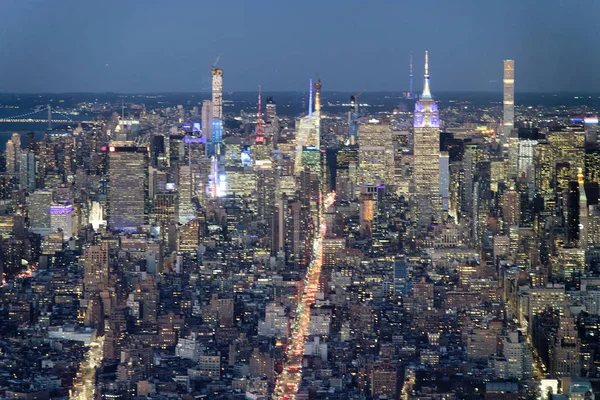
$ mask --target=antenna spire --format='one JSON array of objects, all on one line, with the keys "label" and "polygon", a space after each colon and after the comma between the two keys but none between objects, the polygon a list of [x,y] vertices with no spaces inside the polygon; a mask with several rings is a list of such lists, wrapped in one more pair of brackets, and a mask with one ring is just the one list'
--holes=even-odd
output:
[{"label": "antenna spire", "polygon": [[409,71],[409,98],[412,98],[413,90],[413,58],[412,49],[410,52]]},{"label": "antenna spire", "polygon": [[428,62],[428,51],[426,51],[425,54],[425,66],[424,83],[424,87],[423,92],[421,97],[424,98],[431,98],[430,85],[429,69]]},{"label": "antenna spire", "polygon": [[263,129],[263,125],[261,105],[261,85],[259,85],[258,88],[258,100],[257,121],[256,137],[255,142],[258,143],[263,143],[264,141]]}]

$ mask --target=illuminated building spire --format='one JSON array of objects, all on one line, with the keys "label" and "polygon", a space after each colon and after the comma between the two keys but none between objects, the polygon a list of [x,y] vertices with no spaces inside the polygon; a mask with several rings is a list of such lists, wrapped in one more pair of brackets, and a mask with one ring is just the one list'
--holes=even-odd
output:
[{"label": "illuminated building spire", "polygon": [[258,89],[258,97],[257,118],[257,125],[255,142],[258,143],[264,143],[263,126],[262,112],[261,107],[262,109],[261,102],[261,85],[259,85]]},{"label": "illuminated building spire", "polygon": [[430,80],[428,66],[428,51],[426,51],[425,54],[425,66],[424,83],[424,87],[423,92],[421,97],[424,98],[431,98],[430,85]]},{"label": "illuminated building spire", "polygon": [[316,111],[320,112],[321,108],[321,91],[322,85],[320,80],[319,78],[317,82],[315,85],[315,111]]}]

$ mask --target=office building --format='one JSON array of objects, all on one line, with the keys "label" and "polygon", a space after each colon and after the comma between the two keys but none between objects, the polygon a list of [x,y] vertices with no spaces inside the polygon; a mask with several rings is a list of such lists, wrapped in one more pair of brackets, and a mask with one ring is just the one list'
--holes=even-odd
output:
[{"label": "office building", "polygon": [[415,203],[417,207],[417,218],[419,225],[429,225],[432,220],[440,222],[442,204],[440,194],[440,136],[439,131],[440,123],[438,107],[430,92],[430,81],[428,67],[428,55],[426,51],[425,61],[424,89],[419,101],[415,104],[414,121],[414,155],[413,178],[415,193]]},{"label": "office building", "polygon": [[19,167],[21,148],[21,139],[19,133],[13,133],[11,139],[8,140],[6,144],[5,156],[6,160],[6,170],[9,175],[15,176],[20,172]]},{"label": "office building", "polygon": [[52,202],[52,191],[45,189],[41,190],[36,190],[28,196],[27,201],[29,224],[30,228],[37,233],[43,234],[44,232],[49,233],[51,229],[50,207]]},{"label": "office building", "polygon": [[204,100],[202,104],[202,123],[201,121],[202,127],[202,134],[206,139],[207,142],[212,142],[212,130],[213,108],[211,100]]},{"label": "office building", "polygon": [[19,181],[21,189],[30,192],[35,190],[36,184],[36,169],[35,154],[29,151],[25,151],[20,153],[19,158],[19,173],[20,177]]},{"label": "office building", "polygon": [[277,115],[276,110],[276,104],[273,99],[273,97],[267,97],[267,99],[265,109],[265,122],[270,124],[274,121]]},{"label": "office building", "polygon": [[134,142],[112,142],[108,149],[108,171],[107,222],[110,229],[117,230],[137,231],[140,226],[147,224],[148,218],[146,203],[148,192],[148,147],[137,146]]},{"label": "office building", "polygon": [[178,199],[178,214],[177,219],[178,223],[184,225],[195,218],[195,209],[192,202],[193,180],[190,166],[183,165],[179,167],[179,183],[178,190],[179,194]]},{"label": "office building", "polygon": [[394,176],[394,156],[392,140],[392,128],[388,123],[374,122],[360,124],[358,130],[358,139],[359,145],[358,150],[359,184],[364,185],[389,185],[393,184]]},{"label": "office building", "polygon": [[50,207],[50,211],[51,227],[54,232],[62,231],[64,240],[68,240],[75,234],[74,223],[73,206],[70,204],[52,204]]},{"label": "office building", "polygon": [[222,120],[223,94],[222,96],[223,84],[223,70],[219,68],[213,67],[211,71],[212,75],[212,117],[217,119]]}]

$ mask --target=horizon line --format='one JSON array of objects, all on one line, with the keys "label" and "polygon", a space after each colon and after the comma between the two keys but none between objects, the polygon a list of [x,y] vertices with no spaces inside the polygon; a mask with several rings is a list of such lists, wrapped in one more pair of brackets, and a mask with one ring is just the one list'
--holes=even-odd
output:
[{"label": "horizon line", "polygon": [[[6,92],[0,91],[0,95],[72,95],[91,94],[134,95],[150,95],[173,94],[212,94],[210,90],[205,91],[151,91],[129,92],[103,91],[76,91],[54,92],[48,92],[44,91],[36,92],[25,91],[21,92],[14,91]],[[515,94],[540,95],[595,95],[600,94],[600,90],[596,91],[515,91]],[[504,91],[478,90],[441,90],[434,93],[449,94],[447,93],[458,94],[502,94]],[[408,90],[366,90],[364,94],[373,93],[395,93],[399,94],[408,92]],[[269,90],[268,93],[308,93],[308,90],[293,90]],[[321,93],[335,93],[354,94],[356,90],[326,90]],[[241,93],[255,93],[258,91],[252,90],[232,90],[223,92],[228,94]]]}]

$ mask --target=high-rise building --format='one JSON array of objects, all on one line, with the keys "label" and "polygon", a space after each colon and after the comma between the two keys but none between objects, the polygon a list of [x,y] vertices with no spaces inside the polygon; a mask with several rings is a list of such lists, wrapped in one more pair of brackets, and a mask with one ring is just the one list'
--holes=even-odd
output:
[{"label": "high-rise building", "polygon": [[531,377],[533,373],[533,363],[531,350],[527,342],[522,338],[520,338],[518,332],[511,332],[508,336],[503,339],[503,355],[506,360],[508,373],[504,378],[523,379],[527,379]]},{"label": "high-rise building", "polygon": [[513,188],[511,188],[505,192],[502,197],[502,204],[503,218],[507,228],[511,226],[519,226],[520,222],[521,205],[520,198],[520,193]]},{"label": "high-rise building", "polygon": [[36,184],[35,156],[35,155],[32,151],[20,152],[19,159],[20,188],[29,192],[35,190]]},{"label": "high-rise building", "polygon": [[9,175],[17,175],[19,172],[19,166],[21,147],[21,141],[19,133],[13,133],[11,138],[7,141],[5,154],[6,160],[6,170]]},{"label": "high-rise building", "polygon": [[34,232],[41,233],[49,232],[51,228],[50,208],[52,201],[52,191],[48,190],[36,190],[29,195],[27,199],[28,216],[30,229]]},{"label": "high-rise building", "polygon": [[503,143],[508,143],[508,139],[514,126],[514,60],[504,60],[504,73],[503,86],[504,90],[503,107]]},{"label": "high-rise building", "polygon": [[108,149],[108,176],[109,182],[107,200],[107,221],[109,229],[135,231],[142,225],[146,224],[148,220],[146,205],[146,200],[148,192],[148,147],[139,147],[133,142],[112,142]]},{"label": "high-rise building", "polygon": [[276,116],[276,104],[273,99],[273,97],[268,97],[266,102],[265,113],[265,122],[268,123],[272,123],[274,120]]},{"label": "high-rise building", "polygon": [[178,217],[178,222],[184,225],[195,218],[195,211],[194,206],[192,203],[192,186],[193,188],[191,168],[185,165],[179,167],[179,184],[178,188],[179,194],[178,200],[179,204]]},{"label": "high-rise building", "polygon": [[51,227],[53,231],[62,231],[64,241],[69,239],[75,234],[74,229],[73,206],[70,204],[52,204],[50,207],[50,211]]},{"label": "high-rise building", "polygon": [[213,108],[211,100],[204,100],[202,106],[202,133],[206,138],[207,142],[212,142],[212,130]]},{"label": "high-rise building", "polygon": [[[312,83],[309,98],[309,114],[298,121],[298,126],[296,132],[296,145],[295,168],[295,174],[299,174],[302,170],[302,151],[305,146],[311,146],[320,149],[320,129],[321,125],[320,106],[320,98],[319,101],[319,110],[315,109],[314,114],[312,111]],[[319,80],[318,87],[319,97],[322,85]]]},{"label": "high-rise building", "polygon": [[573,317],[568,307],[564,307],[563,312],[559,317],[558,328],[556,332],[551,338],[550,349],[549,351],[550,355],[549,372],[552,377],[569,377],[576,378],[581,375],[581,356],[580,351],[581,343]]},{"label": "high-rise building", "polygon": [[176,192],[170,191],[172,192],[160,193],[154,194],[153,211],[155,222],[162,227],[166,227],[176,222],[178,217],[178,201]]},{"label": "high-rise building", "polygon": [[418,216],[419,225],[428,225],[432,219],[439,221],[441,216],[440,177],[440,136],[439,131],[440,123],[438,106],[432,97],[430,90],[430,81],[428,67],[428,52],[425,56],[425,64],[424,87],[421,97],[415,106],[414,119],[414,157],[413,176]]},{"label": "high-rise building", "polygon": [[222,99],[223,77],[223,70],[219,68],[213,67],[211,71],[212,75],[212,118],[222,119],[222,105],[223,97]]},{"label": "high-rise building", "polygon": [[393,146],[392,129],[390,125],[386,123],[374,122],[376,123],[363,123],[359,125],[358,132],[358,138],[359,146],[358,150],[359,172],[359,183],[363,185],[388,185],[393,183],[394,175],[394,155]]}]

